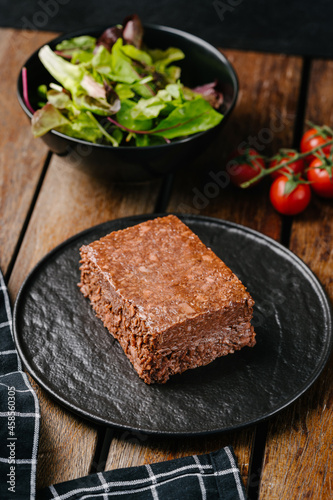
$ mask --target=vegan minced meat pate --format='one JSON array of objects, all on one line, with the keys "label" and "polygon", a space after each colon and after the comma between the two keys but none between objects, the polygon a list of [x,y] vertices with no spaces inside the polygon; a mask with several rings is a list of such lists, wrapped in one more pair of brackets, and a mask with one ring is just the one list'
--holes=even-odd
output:
[{"label": "vegan minced meat pate", "polygon": [[176,216],[170,215],[150,220],[125,229],[113,232],[81,248],[81,280],[79,286],[84,296],[89,298],[94,311],[112,335],[117,339],[139,376],[148,384],[156,382],[165,383],[171,375],[210,363],[216,358],[255,344],[255,333],[251,322],[254,301],[242,283],[215,253],[210,249]]}]

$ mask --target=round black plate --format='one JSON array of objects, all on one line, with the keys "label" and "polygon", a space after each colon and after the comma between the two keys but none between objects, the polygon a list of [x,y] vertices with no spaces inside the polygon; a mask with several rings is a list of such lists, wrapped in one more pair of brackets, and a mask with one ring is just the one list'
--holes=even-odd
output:
[{"label": "round black plate", "polygon": [[115,230],[126,228],[155,216],[138,216],[111,221],[82,232],[63,243],[46,256],[32,271],[22,286],[15,305],[14,316],[14,334],[19,353],[27,369],[36,381],[58,401],[76,413],[100,423],[144,432],[186,435],[216,432],[237,428],[263,420],[290,404],[310,387],[322,370],[329,356],[332,345],[331,308],[321,285],[307,266],[291,252],[271,239],[242,226],[212,218],[186,215],[180,217],[236,274],[244,283],[256,302],[253,322],[257,335],[257,345],[216,360],[209,365],[174,376],[164,385],[146,385],[137,375],[118,344],[95,316],[88,300],[84,298],[77,286],[80,279],[79,264],[79,247]]}]

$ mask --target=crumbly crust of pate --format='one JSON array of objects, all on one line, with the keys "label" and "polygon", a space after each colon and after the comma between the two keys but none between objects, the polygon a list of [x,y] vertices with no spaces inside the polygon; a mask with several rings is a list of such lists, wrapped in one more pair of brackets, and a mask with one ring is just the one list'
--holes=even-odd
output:
[{"label": "crumbly crust of pate", "polygon": [[139,375],[147,383],[166,382],[171,375],[209,363],[217,357],[233,352],[247,345],[252,347],[255,343],[255,335],[251,322],[254,301],[241,282],[223,262],[184,224],[176,216],[170,215],[162,218],[157,218],[120,231],[116,231],[92,243],[81,248],[81,282],[79,286],[83,294],[89,298],[96,314],[120,344]]}]

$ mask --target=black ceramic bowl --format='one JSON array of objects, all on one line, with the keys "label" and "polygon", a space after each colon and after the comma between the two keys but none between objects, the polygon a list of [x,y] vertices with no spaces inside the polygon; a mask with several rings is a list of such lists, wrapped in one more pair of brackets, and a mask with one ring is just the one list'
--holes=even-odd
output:
[{"label": "black ceramic bowl", "polygon": [[[72,138],[53,130],[41,138],[55,154],[66,156],[73,165],[106,175],[116,180],[129,181],[143,181],[175,171],[186,165],[206,147],[226,121],[236,102],[238,91],[238,81],[234,70],[223,54],[210,44],[195,36],[172,28],[156,25],[145,25],[144,43],[149,47],[165,49],[171,46],[180,48],[185,54],[184,60],[177,62],[182,71],[180,80],[189,87],[193,87],[219,79],[225,99],[220,111],[224,114],[224,119],[214,128],[167,144],[143,147],[131,147],[121,146],[116,148],[112,146],[101,144],[94,144],[83,140]],[[47,84],[53,80],[51,76],[43,66],[39,59],[37,49],[23,66],[27,67],[29,99],[32,107],[37,110],[37,89],[40,84]],[[97,37],[103,32],[104,28],[98,28],[81,30],[58,37],[49,43],[50,47],[54,49],[59,42],[65,39],[87,34]],[[21,106],[29,118],[33,115],[27,108],[23,99],[21,71],[18,80],[18,98]]]}]

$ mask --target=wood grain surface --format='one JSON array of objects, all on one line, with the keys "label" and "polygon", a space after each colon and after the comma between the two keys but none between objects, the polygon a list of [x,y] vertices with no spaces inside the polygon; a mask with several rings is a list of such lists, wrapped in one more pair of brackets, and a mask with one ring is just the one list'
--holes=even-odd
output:
[{"label": "wood grain surface", "polygon": [[[35,264],[49,251],[75,233],[99,223],[112,219],[129,215],[153,211],[159,188],[159,182],[128,186],[114,184],[106,180],[89,175],[83,171],[69,165],[65,159],[54,156],[49,166],[9,282],[9,295],[14,299],[24,279]],[[86,475],[91,469],[97,442],[97,431],[96,427],[71,414],[52,401],[43,390],[35,385],[41,409],[41,424],[37,473],[37,488]]]},{"label": "wood grain surface", "polygon": [[11,29],[1,29],[0,34],[0,64],[3,69],[1,73],[1,86],[0,101],[1,105],[0,164],[0,213],[1,221],[0,244],[0,267],[5,275],[18,244],[25,221],[34,197],[43,168],[48,150],[41,141],[35,141],[30,131],[30,124],[19,105],[16,94],[17,80],[21,67],[32,52],[52,37],[52,33],[18,31]]},{"label": "wood grain surface", "polygon": [[106,471],[114,469],[159,462],[191,455],[195,454],[199,455],[211,452],[232,444],[237,457],[241,475],[246,486],[249,474],[250,454],[253,443],[253,430],[248,429],[242,432],[225,433],[207,436],[180,438],[176,438],[153,436],[149,436],[142,433],[123,432],[117,431],[114,436],[111,444],[105,467]]},{"label": "wood grain surface", "polygon": [[[327,500],[333,498],[333,486],[332,482],[333,472],[333,371],[332,357],[325,370],[311,389],[293,406],[271,422],[269,428],[260,492],[260,499],[295,499]],[[290,248],[307,263],[321,281],[328,295],[333,303],[333,205],[332,200],[325,200],[313,195],[312,204],[304,213],[294,218],[290,241]],[[319,125],[326,124],[332,126],[333,120],[333,97],[331,89],[333,78],[333,61],[318,60],[313,62],[311,69],[307,103],[306,118]]]},{"label": "wood grain surface", "polygon": [[[9,292],[13,302],[24,279],[35,264],[50,250],[77,232],[108,220],[136,214],[153,212],[161,186],[160,181],[137,185],[118,184],[75,167],[62,158],[53,155],[49,164],[47,149],[41,140],[33,140],[28,122],[18,104],[16,96],[16,80],[21,66],[33,50],[53,37],[53,33],[31,32],[2,29],[0,33],[0,60],[7,70],[2,72],[0,156],[1,164],[0,175],[1,197],[0,266],[9,279]],[[167,211],[207,215],[236,222],[257,230],[277,240],[281,240],[284,220],[271,208],[268,197],[268,181],[244,192],[233,187],[224,169],[231,151],[248,142],[265,155],[275,153],[279,148],[292,146],[299,107],[303,63],[300,58],[231,50],[224,50],[239,76],[240,89],[238,104],[213,145],[176,176]],[[41,408],[41,422],[37,476],[37,488],[79,477],[91,472],[94,460],[99,459],[98,468],[107,470],[162,461],[187,455],[206,453],[228,445],[234,447],[244,482],[249,486],[258,479],[253,463],[260,428],[252,427],[242,430],[209,436],[178,438],[152,436],[114,429],[104,436],[104,453],[100,450],[102,431],[94,425],[77,417],[53,402],[33,380]],[[266,448],[257,451],[257,458],[264,457],[260,488],[260,499],[328,499],[333,497],[332,475],[333,409],[332,365],[328,365],[314,386],[294,404],[269,421]],[[313,198],[311,205],[304,214],[294,218],[291,228],[290,248],[306,262],[321,280],[329,296],[333,299],[333,248],[332,201]],[[333,96],[330,88],[333,77],[333,61],[317,60],[311,66],[306,115],[312,121],[331,125],[333,118]]]},{"label": "wood grain surface", "polygon": [[[224,171],[230,153],[247,142],[264,155],[275,154],[280,147],[291,147],[293,138],[293,129],[296,116],[302,65],[300,58],[227,50],[225,54],[234,66],[238,75],[240,88],[239,97],[236,107],[217,140],[208,151],[202,154],[195,164],[188,167],[187,172],[178,178],[169,207],[173,211],[187,211],[220,218],[242,224],[257,230],[275,239],[280,239],[281,218],[270,205],[268,196],[267,181],[247,190],[241,190],[232,186],[230,178]],[[283,75],[283,90],[281,86],[281,75]]]},{"label": "wood grain surface", "polygon": [[[222,187],[216,179],[224,180],[223,171],[228,154],[244,141],[252,141],[265,154],[270,154],[283,145],[291,146],[293,135],[293,125],[296,115],[298,95],[301,77],[302,61],[298,58],[261,54],[227,50],[225,53],[234,66],[239,77],[240,94],[237,106],[217,141],[192,165],[188,165],[186,171],[180,173],[176,179],[169,206],[167,211],[193,213],[212,216],[246,225],[279,240],[281,229],[281,218],[272,208],[269,203],[266,183],[247,191],[242,191],[232,187],[229,181]],[[250,428],[243,431],[225,433],[220,435],[187,439],[172,439],[128,434],[119,432],[114,436],[105,468],[110,469],[165,460],[191,454],[206,453],[231,444],[235,450],[244,483],[248,483],[250,461],[256,428]],[[283,92],[280,86],[280,74],[285,75]]]}]

